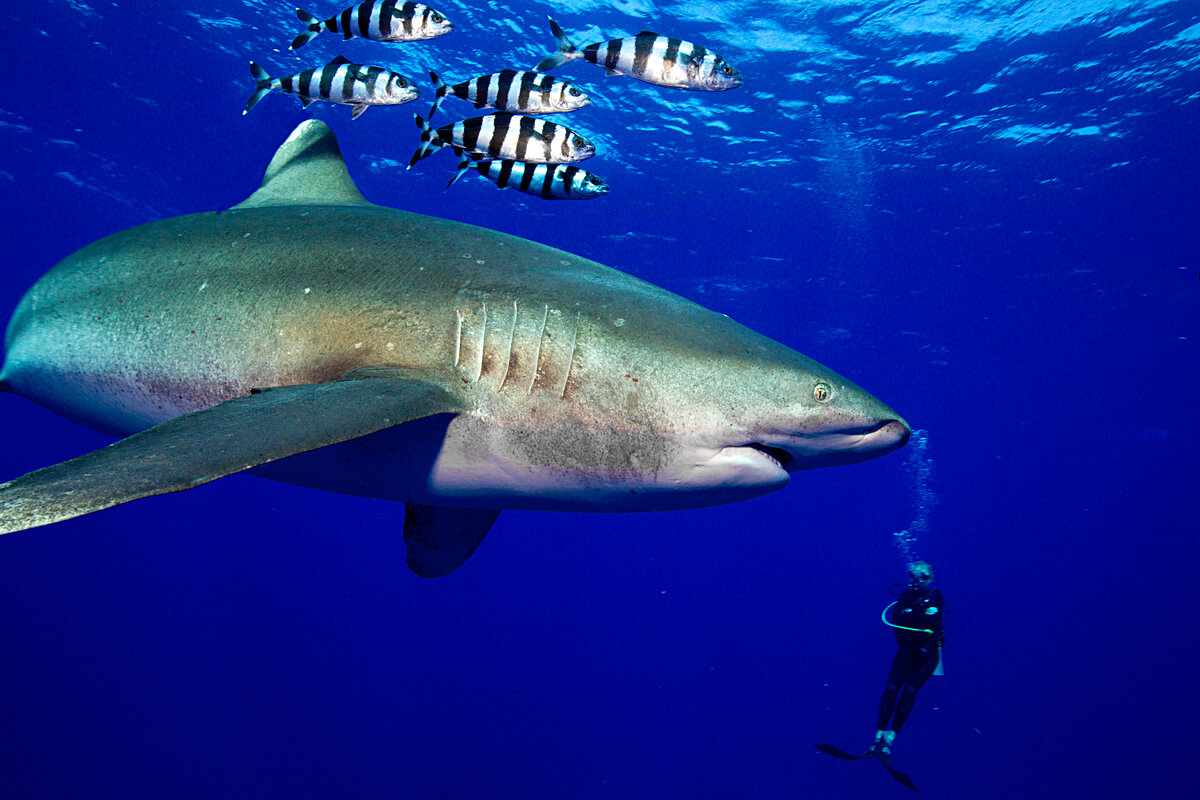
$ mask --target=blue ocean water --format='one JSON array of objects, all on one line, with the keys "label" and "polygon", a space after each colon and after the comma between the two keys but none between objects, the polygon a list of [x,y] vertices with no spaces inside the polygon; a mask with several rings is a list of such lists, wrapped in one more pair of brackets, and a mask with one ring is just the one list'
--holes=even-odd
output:
[{"label": "blue ocean water", "polygon": [[[750,502],[697,511],[615,516],[505,511],[476,555],[448,579],[419,580],[405,568],[400,506],[241,477],[0,538],[0,798],[870,798],[907,792],[874,764],[832,761],[811,744],[865,748],[895,643],[878,617],[910,551],[933,563],[947,602],[946,675],[929,681],[896,745],[895,760],[932,797],[1191,797],[1197,795],[1196,570],[1200,562],[1196,409],[1200,388],[1200,148],[1200,10],[1187,1],[851,2],[437,2],[457,30],[433,41],[391,46],[325,34],[294,54],[286,46],[300,29],[290,3],[214,0],[210,5],[48,0],[7,10],[10,74],[0,107],[0,217],[6,248],[0,295],[4,315],[54,262],[107,233],[166,216],[232,206],[255,189],[276,146],[305,117],[330,123],[362,192],[374,202],[494,228],[591,257],[686,296],[822,361],[886,401],[924,433],[908,449],[865,464],[800,474],[787,489]],[[411,107],[374,109],[352,122],[348,109],[272,94],[244,117],[251,58],[278,73],[317,65],[338,53],[421,79],[427,111],[429,68],[456,80],[506,67],[530,67],[551,48],[549,13],[581,44],[649,29],[709,45],[743,72],[745,86],[719,95],[666,91],[574,62],[557,69],[585,86],[594,103],[569,118],[601,147],[589,165],[613,187],[609,196],[585,202],[543,202],[470,175],[444,192],[455,159],[443,153],[404,170],[418,137]],[[0,481],[102,446],[111,440],[12,395],[0,396]],[[469,106],[451,98],[442,115],[468,114]]]}]

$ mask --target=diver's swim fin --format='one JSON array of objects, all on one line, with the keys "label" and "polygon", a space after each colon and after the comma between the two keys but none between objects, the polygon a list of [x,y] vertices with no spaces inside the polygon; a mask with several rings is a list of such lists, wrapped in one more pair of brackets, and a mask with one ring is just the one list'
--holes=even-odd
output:
[{"label": "diver's swim fin", "polygon": [[871,751],[858,756],[852,755],[828,743],[816,744],[815,748],[822,752],[839,759],[848,761],[868,759],[874,757],[875,753]]},{"label": "diver's swim fin", "polygon": [[891,758],[889,754],[878,753],[875,757],[891,775],[899,782],[907,788],[919,792],[920,790],[906,774],[893,768],[891,764]]},{"label": "diver's swim fin", "polygon": [[815,748],[822,752],[839,759],[848,761],[863,760],[874,758],[879,761],[886,770],[901,784],[914,791],[920,791],[913,781],[904,773],[892,767],[890,755],[878,752],[873,748],[862,755],[856,756],[846,752],[828,743],[816,744]]}]

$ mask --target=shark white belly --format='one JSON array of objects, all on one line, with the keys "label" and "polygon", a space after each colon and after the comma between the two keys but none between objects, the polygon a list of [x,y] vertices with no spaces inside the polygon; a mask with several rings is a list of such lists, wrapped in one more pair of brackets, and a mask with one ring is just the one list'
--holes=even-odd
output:
[{"label": "shark white belly", "polygon": [[259,191],[231,210],[166,219],[108,236],[64,260],[28,291],[9,325],[0,387],[102,431],[128,437],[114,446],[0,485],[0,533],[40,525],[248,469],[273,479],[345,493],[405,501],[410,564],[421,575],[445,574],[470,555],[501,508],[630,512],[695,507],[745,499],[786,485],[792,471],[866,460],[903,446],[910,431],[901,417],[862,389],[805,356],[660,288],[586,259],[498,232],[368,204],[349,180],[332,135],[320,122],[299,127],[275,156]]}]

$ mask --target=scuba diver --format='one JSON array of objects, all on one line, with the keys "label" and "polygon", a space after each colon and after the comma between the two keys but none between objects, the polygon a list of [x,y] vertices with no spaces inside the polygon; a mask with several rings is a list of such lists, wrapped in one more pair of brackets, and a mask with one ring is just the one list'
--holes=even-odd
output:
[{"label": "scuba diver", "polygon": [[918,561],[908,565],[910,583],[902,592],[899,599],[884,611],[882,620],[893,628],[898,644],[881,701],[875,742],[867,752],[890,757],[891,745],[912,710],[917,692],[931,675],[940,674],[941,652],[944,641],[943,624],[945,605],[940,589],[932,588],[933,570],[927,562]]},{"label": "scuba diver", "polygon": [[945,606],[941,591],[932,587],[933,569],[927,562],[917,561],[908,565],[909,581],[896,601],[884,609],[882,616],[884,622],[893,628],[898,644],[881,700],[875,741],[862,756],[853,756],[829,744],[816,745],[817,749],[842,760],[877,759],[899,781],[910,789],[918,790],[907,775],[891,767],[891,748],[896,735],[900,731],[912,710],[917,693],[931,675],[941,675],[941,652],[944,641],[943,624]]}]

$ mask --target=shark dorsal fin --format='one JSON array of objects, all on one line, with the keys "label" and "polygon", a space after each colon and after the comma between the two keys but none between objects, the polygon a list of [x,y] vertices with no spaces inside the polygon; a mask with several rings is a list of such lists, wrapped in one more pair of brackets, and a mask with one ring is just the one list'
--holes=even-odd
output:
[{"label": "shark dorsal fin", "polygon": [[267,168],[261,187],[243,202],[232,207],[236,209],[262,207],[299,205],[332,206],[368,204],[349,175],[333,132],[325,123],[315,120],[308,120],[298,126],[278,149]]}]

